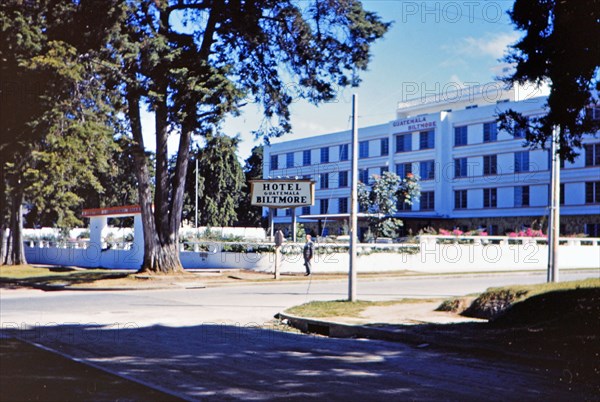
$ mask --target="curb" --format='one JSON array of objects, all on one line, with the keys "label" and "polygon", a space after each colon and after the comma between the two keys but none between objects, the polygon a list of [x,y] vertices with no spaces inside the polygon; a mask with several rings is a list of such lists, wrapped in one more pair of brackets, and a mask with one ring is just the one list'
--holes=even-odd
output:
[{"label": "curb", "polygon": [[[538,355],[533,355],[521,352],[514,352],[488,346],[463,344],[440,338],[440,334],[434,335],[421,335],[411,330],[410,326],[397,325],[395,329],[389,329],[373,326],[345,324],[295,316],[284,313],[279,313],[274,317],[282,321],[287,320],[287,324],[307,334],[315,334],[335,338],[354,339],[358,338],[403,343],[415,348],[426,348],[431,347],[444,349],[454,352],[478,355],[484,355],[493,358],[508,359],[512,361],[518,361],[524,364],[537,365],[541,361],[556,367],[563,367],[564,361],[551,357],[542,358]],[[444,324],[426,323],[422,324],[434,326]]]},{"label": "curb", "polygon": [[275,317],[282,321],[286,319],[289,325],[305,333],[310,333],[322,335],[334,338],[359,338],[381,340],[414,344],[422,344],[426,343],[423,338],[414,335],[403,329],[387,329],[371,326],[347,324],[320,320],[295,316],[284,313],[278,313]]}]

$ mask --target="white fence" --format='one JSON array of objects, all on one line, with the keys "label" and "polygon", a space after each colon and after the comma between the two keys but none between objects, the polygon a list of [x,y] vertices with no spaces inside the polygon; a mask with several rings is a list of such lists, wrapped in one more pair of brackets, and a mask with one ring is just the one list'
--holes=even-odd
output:
[{"label": "white fence", "polygon": [[[394,244],[359,244],[358,272],[376,272],[406,270],[418,272],[467,272],[531,270],[546,270],[548,251],[546,238],[516,238],[496,236],[421,236],[416,243]],[[143,258],[143,250],[139,250],[131,243],[109,243],[110,248],[102,248],[98,245],[80,241],[56,244],[40,241],[26,243],[25,251],[29,263],[119,269],[139,269]],[[274,269],[273,244],[258,242],[254,243],[198,242],[181,244],[180,258],[184,267],[190,269],[215,269],[238,268],[268,272]],[[600,270],[600,238],[560,238],[558,263],[561,269],[580,268],[594,268]],[[318,243],[313,264],[313,272],[335,273],[348,271],[349,256],[347,243]],[[303,272],[302,243],[287,243],[282,248],[281,272]]]}]

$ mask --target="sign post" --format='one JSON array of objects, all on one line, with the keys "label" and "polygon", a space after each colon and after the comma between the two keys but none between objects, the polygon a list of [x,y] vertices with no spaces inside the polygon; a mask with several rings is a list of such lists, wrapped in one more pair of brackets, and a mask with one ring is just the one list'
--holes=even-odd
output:
[{"label": "sign post", "polygon": [[281,230],[277,230],[275,234],[275,251],[274,274],[274,279],[278,280],[280,277],[280,267],[281,251],[281,247],[284,241],[284,236],[282,231]]},{"label": "sign post", "polygon": [[274,213],[277,208],[292,208],[292,240],[296,242],[296,207],[309,206],[314,205],[314,190],[315,182],[308,179],[299,179],[295,180],[287,179],[275,180],[251,180],[251,205],[265,207],[269,207],[270,227],[270,231],[271,241],[275,241],[275,279],[279,279],[279,263],[280,247],[283,241],[283,233],[279,230],[274,234]]}]

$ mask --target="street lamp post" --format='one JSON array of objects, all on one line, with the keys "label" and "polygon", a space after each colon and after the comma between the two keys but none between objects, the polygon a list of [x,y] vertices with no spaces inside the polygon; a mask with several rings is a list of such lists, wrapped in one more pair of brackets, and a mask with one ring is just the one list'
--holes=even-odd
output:
[{"label": "street lamp post", "polygon": [[548,263],[547,282],[559,282],[558,267],[558,257],[560,229],[560,157],[559,150],[560,128],[555,126],[552,135],[551,153],[552,153],[550,196],[550,203],[548,233]]},{"label": "street lamp post", "polygon": [[358,146],[357,105],[357,94],[353,94],[352,101],[352,141],[351,190],[350,236],[349,253],[349,293],[348,300],[352,302],[356,301],[357,261],[357,252],[356,248],[358,239],[357,236],[358,190]]}]

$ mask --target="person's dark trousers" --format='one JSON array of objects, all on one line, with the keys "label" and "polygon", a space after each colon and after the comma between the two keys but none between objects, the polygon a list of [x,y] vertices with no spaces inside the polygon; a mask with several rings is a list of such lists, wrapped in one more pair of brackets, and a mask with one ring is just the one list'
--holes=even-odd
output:
[{"label": "person's dark trousers", "polygon": [[304,260],[304,264],[306,271],[306,275],[310,275],[311,273],[311,261],[306,259]]}]

